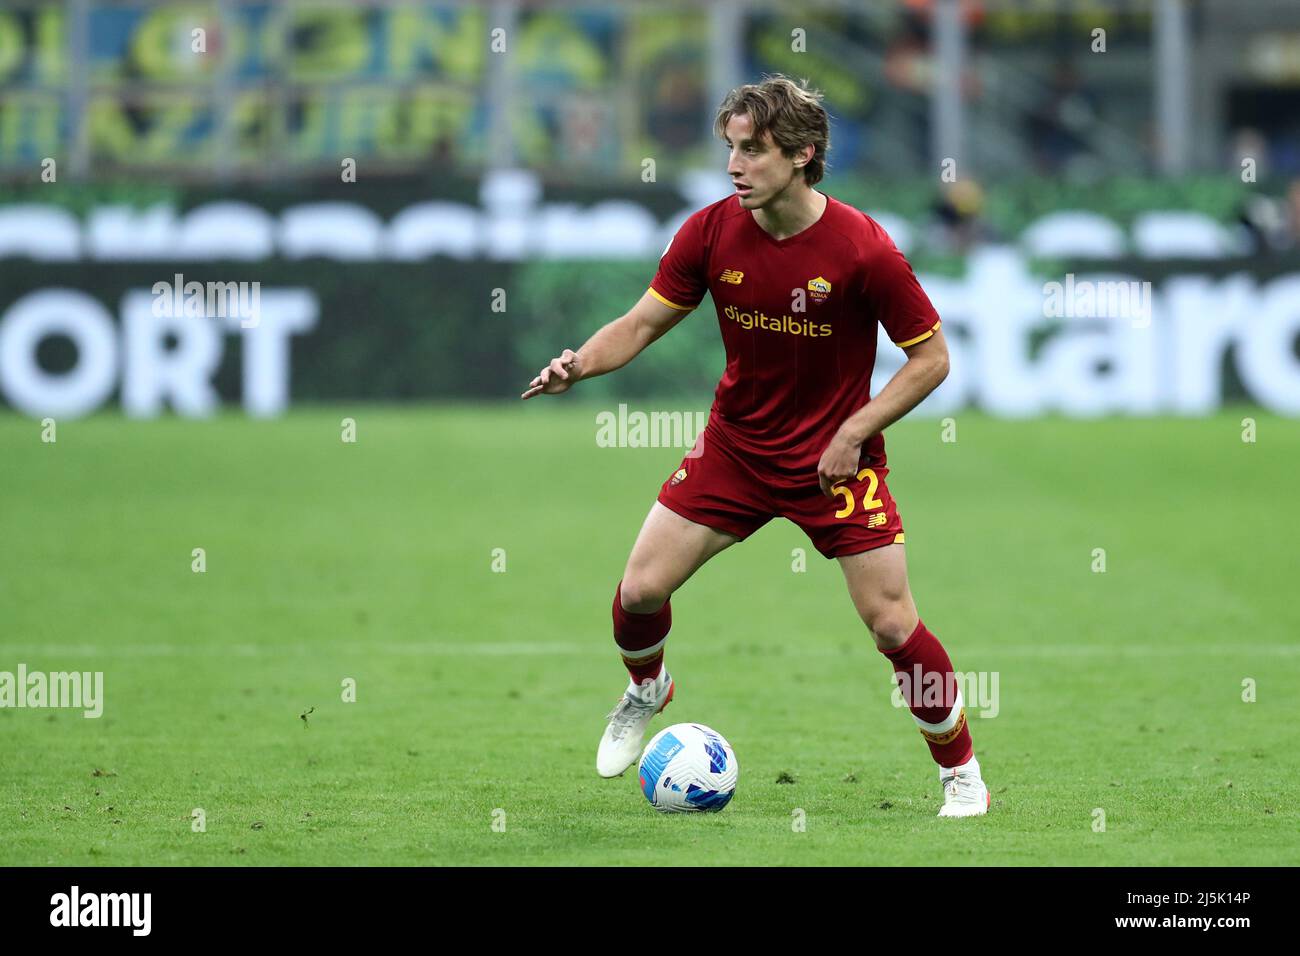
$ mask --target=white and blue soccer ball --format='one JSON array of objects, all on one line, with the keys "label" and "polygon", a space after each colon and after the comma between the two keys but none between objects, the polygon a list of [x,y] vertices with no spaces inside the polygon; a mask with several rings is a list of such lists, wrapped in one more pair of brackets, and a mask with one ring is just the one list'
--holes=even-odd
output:
[{"label": "white and blue soccer ball", "polygon": [[726,740],[708,726],[692,723],[680,723],[668,727],[658,733],[645,748],[639,764],[639,778],[642,791],[653,807],[663,812],[715,812],[724,808],[733,797],[738,781],[739,768],[734,752]]}]

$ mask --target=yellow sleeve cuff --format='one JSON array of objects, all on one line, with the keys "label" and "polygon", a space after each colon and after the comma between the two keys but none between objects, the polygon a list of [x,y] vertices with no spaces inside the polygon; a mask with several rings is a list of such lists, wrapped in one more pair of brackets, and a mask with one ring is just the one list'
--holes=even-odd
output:
[{"label": "yellow sleeve cuff", "polygon": [[692,311],[697,306],[690,306],[680,305],[671,301],[663,296],[652,287],[647,290],[657,299],[662,303],[674,309],[684,311]]},{"label": "yellow sleeve cuff", "polygon": [[901,348],[905,348],[918,343],[932,336],[941,326],[941,321],[936,321],[933,327],[924,333],[914,338],[904,341],[894,343]]},{"label": "yellow sleeve cuff", "polygon": [[944,324],[943,323],[936,323],[931,326],[930,332],[926,332],[920,333],[916,338],[910,338],[905,342],[894,342],[895,345],[903,349],[910,345],[917,345],[917,342],[924,342],[939,330],[939,326]]}]

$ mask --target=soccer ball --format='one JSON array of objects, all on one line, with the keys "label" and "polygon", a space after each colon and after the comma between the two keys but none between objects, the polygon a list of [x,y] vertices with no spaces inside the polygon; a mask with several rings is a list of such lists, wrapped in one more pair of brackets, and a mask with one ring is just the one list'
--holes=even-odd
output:
[{"label": "soccer ball", "polygon": [[645,748],[639,764],[639,778],[642,791],[653,807],[662,812],[720,811],[731,800],[737,786],[739,769],[735,754],[727,741],[707,726],[691,723],[680,723],[668,727],[658,733]]}]

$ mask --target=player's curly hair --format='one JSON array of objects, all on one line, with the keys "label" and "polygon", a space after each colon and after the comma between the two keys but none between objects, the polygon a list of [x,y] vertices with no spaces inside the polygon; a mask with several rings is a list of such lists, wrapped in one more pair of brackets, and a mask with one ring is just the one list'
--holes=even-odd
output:
[{"label": "player's curly hair", "polygon": [[753,123],[755,137],[760,138],[765,130],[770,131],[774,141],[788,158],[810,143],[814,148],[814,157],[803,167],[805,180],[810,187],[821,181],[828,166],[827,153],[830,147],[829,116],[822,103],[823,92],[808,87],[806,80],[796,81],[779,73],[767,74],[758,84],[745,84],[729,92],[721,103],[714,124],[715,134],[724,139],[727,124],[734,115],[747,114]]}]

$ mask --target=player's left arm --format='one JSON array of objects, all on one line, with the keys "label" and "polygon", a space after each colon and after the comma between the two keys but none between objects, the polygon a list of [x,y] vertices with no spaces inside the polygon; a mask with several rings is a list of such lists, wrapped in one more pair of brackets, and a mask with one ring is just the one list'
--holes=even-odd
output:
[{"label": "player's left arm", "polygon": [[906,362],[877,395],[844,422],[820,459],[818,470],[822,492],[833,498],[832,484],[856,477],[862,444],[870,437],[882,431],[910,411],[943,382],[949,371],[949,356],[942,329],[936,328],[933,334],[918,342],[905,348]]}]

